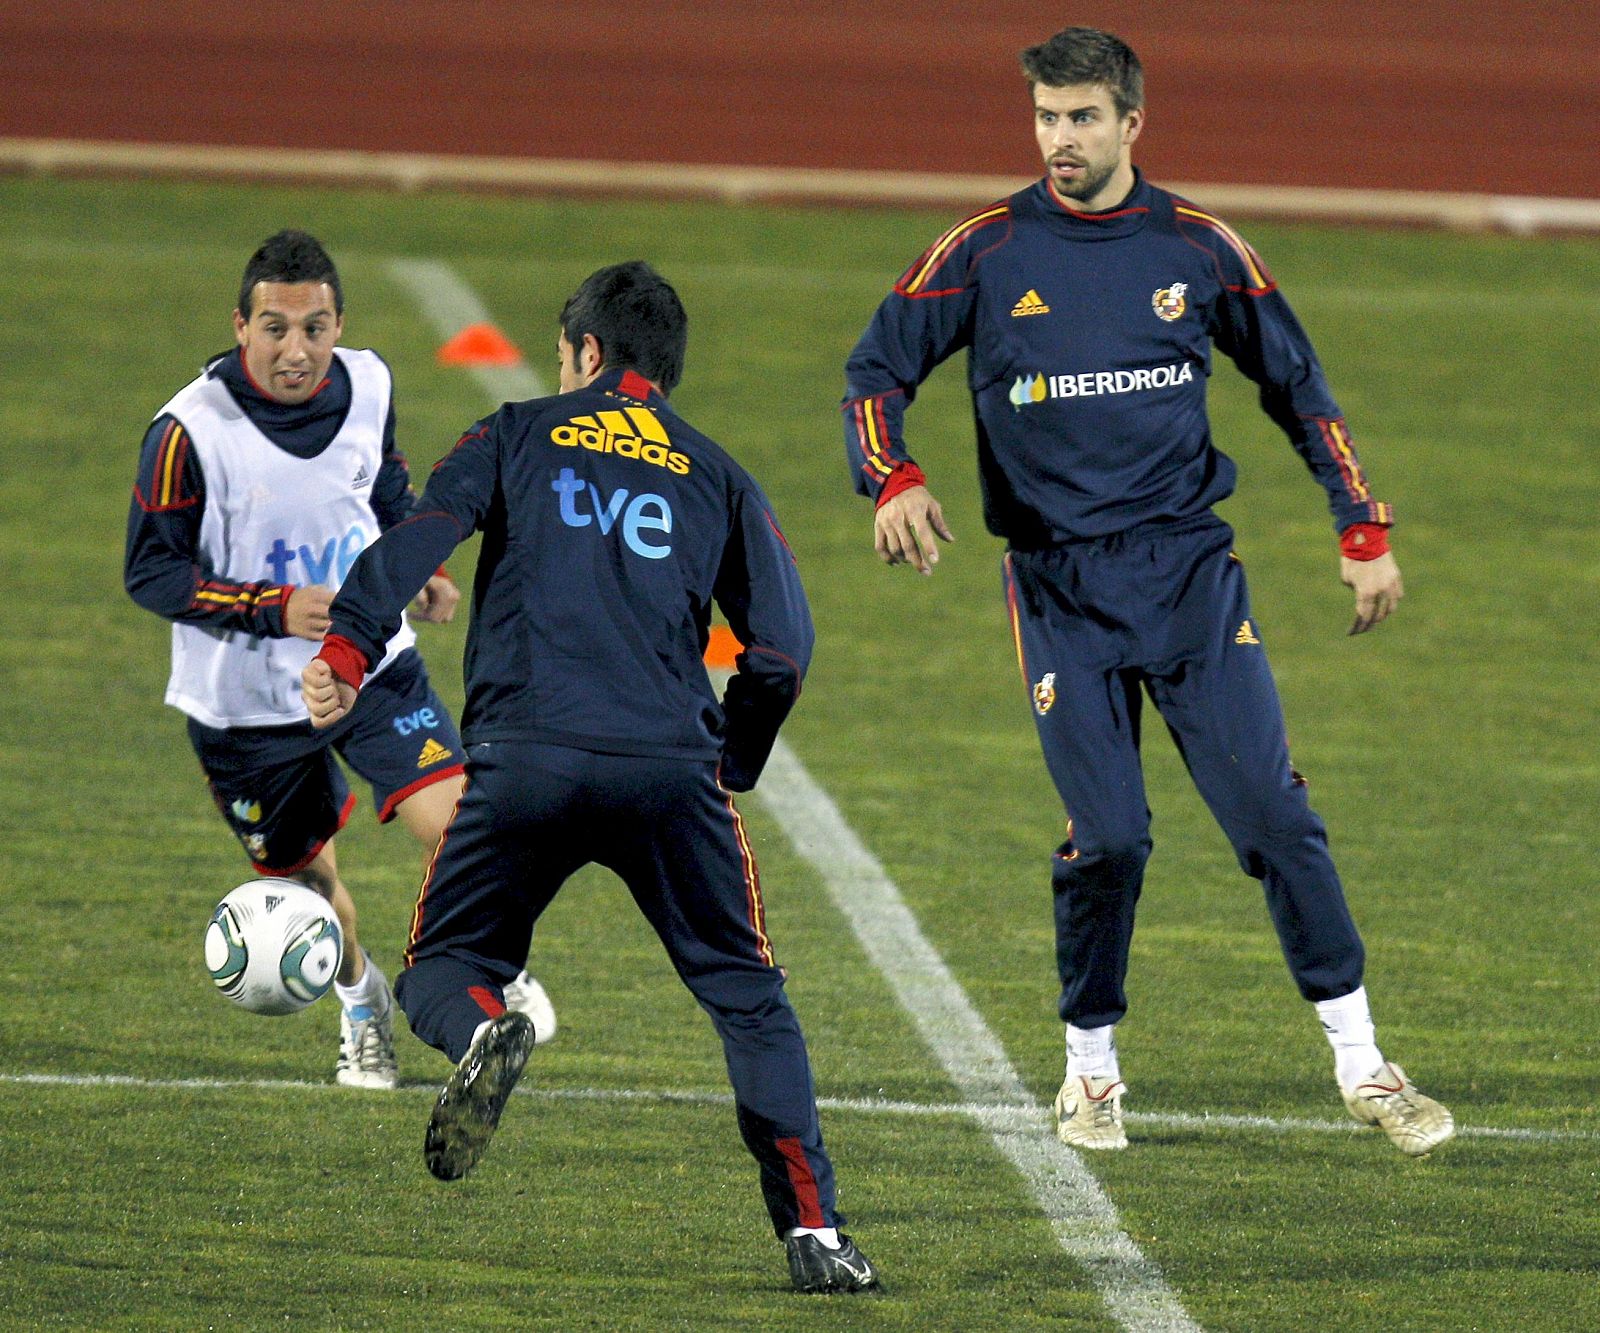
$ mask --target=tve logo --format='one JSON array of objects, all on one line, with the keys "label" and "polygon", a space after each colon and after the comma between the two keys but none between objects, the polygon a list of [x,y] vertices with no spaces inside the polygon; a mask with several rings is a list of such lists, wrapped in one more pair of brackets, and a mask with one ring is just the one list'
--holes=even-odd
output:
[{"label": "tve logo", "polygon": [[[563,468],[551,485],[558,496],[562,521],[569,527],[580,528],[596,523],[602,536],[608,534],[619,522],[623,540],[630,550],[646,559],[662,559],[671,553],[670,543],[647,541],[646,533],[671,533],[673,513],[665,496],[647,492],[636,494],[630,501],[627,488],[619,488],[606,499],[595,485],[578,478],[572,468]],[[585,498],[590,502],[587,511],[582,506]]]},{"label": "tve logo", "polygon": [[407,736],[424,729],[432,730],[439,726],[439,717],[431,707],[425,707],[406,715],[397,715],[392,720],[392,724],[401,736]]},{"label": "tve logo", "polygon": [[[331,585],[342,582],[366,544],[366,537],[360,525],[354,525],[340,538],[329,538],[318,554],[303,543],[292,549],[282,538],[275,539],[265,557],[275,583],[281,584],[291,582],[304,585]],[[289,565],[297,560],[301,562],[292,580],[289,574]]]}]

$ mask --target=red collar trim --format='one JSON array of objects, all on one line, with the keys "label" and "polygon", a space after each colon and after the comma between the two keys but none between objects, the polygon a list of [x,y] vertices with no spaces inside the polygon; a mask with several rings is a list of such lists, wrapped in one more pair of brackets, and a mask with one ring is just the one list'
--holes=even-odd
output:
[{"label": "red collar trim", "polygon": [[652,390],[650,382],[631,368],[624,371],[618,385],[619,391],[623,394],[637,399],[641,401],[647,400]]},{"label": "red collar trim", "polygon": [[1138,206],[1107,211],[1091,212],[1079,210],[1066,203],[1056,190],[1052,182],[1046,181],[1047,190],[1051,199],[1061,211],[1076,219],[1091,223],[1110,220],[1150,212],[1148,206]]}]

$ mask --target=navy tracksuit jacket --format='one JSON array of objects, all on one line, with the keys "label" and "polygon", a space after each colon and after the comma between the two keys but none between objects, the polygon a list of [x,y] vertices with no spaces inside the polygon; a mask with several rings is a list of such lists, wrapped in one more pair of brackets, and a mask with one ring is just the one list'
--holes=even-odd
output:
[{"label": "navy tracksuit jacket", "polygon": [[1289,764],[1278,700],[1231,533],[1211,508],[1234,491],[1236,466],[1212,441],[1204,401],[1214,345],[1260,386],[1262,408],[1283,430],[1327,495],[1336,529],[1393,521],[1389,507],[1373,498],[1311,345],[1259,256],[1224,221],[1139,177],[1120,207],[1092,215],[1066,208],[1044,180],[965,219],[943,234],[896,283],[848,360],[845,445],[858,492],[876,498],[922,479],[903,442],[903,414],[921,382],[951,353],[966,348],[987,527],[1008,542],[1003,579],[1021,667],[1048,766],[1069,814],[1068,836],[1053,857],[1061,1017],[1086,1028],[1116,1022],[1127,1009],[1123,984],[1135,908],[1152,842],[1138,750],[1142,694],[1152,697],[1247,873],[1262,879],[1290,969],[1307,999],[1336,998],[1360,985],[1364,955],[1318,820]]},{"label": "navy tracksuit jacket", "polygon": [[[459,1060],[479,1022],[503,1011],[502,986],[518,973],[538,917],[573,871],[597,861],[621,877],[723,1039],[742,1134],[760,1166],[762,1188],[775,1229],[836,1224],[834,1177],[820,1134],[807,1052],[766,933],[760,883],[744,826],[729,794],[754,786],[808,667],[814,632],[795,562],[760,487],[727,453],[680,417],[635,371],[608,370],[585,390],[506,406],[472,427],[434,471],[414,514],[361,554],[332,606],[332,649],[375,660],[408,600],[459,541],[482,531],[465,665],[467,789],[422,890],[397,994],[416,1035]],[[720,706],[702,664],[714,603],[744,646]]]}]

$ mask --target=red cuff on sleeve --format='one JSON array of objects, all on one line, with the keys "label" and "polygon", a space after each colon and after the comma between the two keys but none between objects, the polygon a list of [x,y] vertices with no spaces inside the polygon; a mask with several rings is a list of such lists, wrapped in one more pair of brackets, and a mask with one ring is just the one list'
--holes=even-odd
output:
[{"label": "red cuff on sleeve", "polygon": [[289,603],[297,585],[282,585],[279,589],[279,595],[272,605],[277,613],[277,628],[283,637],[289,637],[287,622],[287,616]]},{"label": "red cuff on sleeve", "polygon": [[358,690],[360,690],[368,664],[367,656],[351,640],[336,634],[327,634],[316,657],[327,662],[338,679]]},{"label": "red cuff on sleeve", "polygon": [[898,464],[883,485],[874,507],[880,507],[896,495],[913,487],[926,485],[926,476],[916,464],[906,461]]},{"label": "red cuff on sleeve", "polygon": [[1374,523],[1358,522],[1340,533],[1340,548],[1343,556],[1356,561],[1370,561],[1389,553],[1388,525]]},{"label": "red cuff on sleeve", "polygon": [[433,577],[440,577],[445,579],[453,584],[454,580],[450,575],[445,567],[442,564],[434,573]]}]

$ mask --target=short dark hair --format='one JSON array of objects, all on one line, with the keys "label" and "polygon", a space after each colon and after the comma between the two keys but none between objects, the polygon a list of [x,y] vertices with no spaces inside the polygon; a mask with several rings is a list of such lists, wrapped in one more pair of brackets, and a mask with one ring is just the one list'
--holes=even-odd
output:
[{"label": "short dark hair", "polygon": [[336,314],[342,314],[342,291],[336,267],[320,242],[306,232],[286,228],[271,236],[258,247],[245,267],[238,302],[238,310],[248,321],[250,317],[254,286],[262,282],[289,283],[326,283],[332,288]]},{"label": "short dark hair", "polygon": [[607,368],[632,368],[668,395],[681,379],[687,343],[687,313],[673,288],[647,263],[636,260],[601,268],[586,278],[561,309],[560,328],[573,349],[580,349],[585,335],[594,335],[601,348]]},{"label": "short dark hair", "polygon": [[1110,91],[1118,117],[1124,117],[1132,110],[1144,106],[1144,93],[1142,67],[1136,54],[1128,45],[1110,33],[1088,27],[1072,27],[1060,31],[1043,43],[1026,49],[1019,55],[1031,89],[1041,83],[1051,87],[1065,87],[1080,84],[1100,85]]}]

